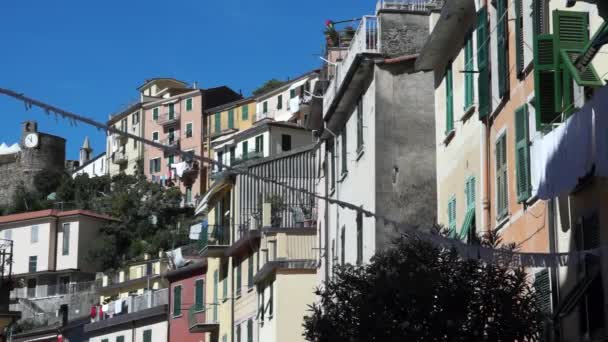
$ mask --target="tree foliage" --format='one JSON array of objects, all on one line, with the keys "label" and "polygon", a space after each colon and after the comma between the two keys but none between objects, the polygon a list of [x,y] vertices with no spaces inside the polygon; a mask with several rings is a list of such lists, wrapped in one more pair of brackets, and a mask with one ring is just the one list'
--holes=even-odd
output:
[{"label": "tree foliage", "polygon": [[257,96],[273,90],[280,87],[286,83],[286,82],[275,79],[271,79],[267,81],[264,84],[251,92],[255,96]]},{"label": "tree foliage", "polygon": [[[506,265],[488,264],[478,260],[463,259],[453,250],[441,249],[424,240],[402,237],[389,249],[374,256],[369,264],[362,266],[345,265],[336,267],[333,278],[316,291],[320,301],[310,307],[310,315],[304,318],[305,336],[307,340],[317,342],[350,341],[528,341],[538,340],[542,319],[533,290],[524,270]],[[481,240],[482,245],[497,246],[499,241],[493,233]]]}]

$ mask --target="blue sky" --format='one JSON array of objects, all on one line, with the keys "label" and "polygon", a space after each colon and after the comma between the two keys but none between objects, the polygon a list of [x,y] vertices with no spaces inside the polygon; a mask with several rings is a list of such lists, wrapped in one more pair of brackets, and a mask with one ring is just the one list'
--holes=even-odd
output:
[{"label": "blue sky", "polygon": [[[322,33],[325,19],[342,20],[373,13],[375,0],[316,0],[298,1],[256,0],[178,0],[174,1],[112,0],[101,1],[59,0],[55,1],[19,0],[15,1],[0,1],[0,87],[8,88],[57,106],[102,121],[138,96],[135,89],[144,79],[161,76],[172,77],[189,82],[197,81],[200,88],[227,85],[247,95],[267,79],[293,77],[320,66],[319,54],[324,40]],[[104,151],[104,134],[82,124],[72,128],[67,121],[48,117],[36,108],[26,112],[24,105],[12,99],[0,96],[0,114],[4,119],[0,129],[0,142],[15,143],[20,137],[21,122],[31,119],[39,121],[39,130],[67,138],[67,158],[77,159],[78,149],[86,135],[90,137],[96,154]]]}]

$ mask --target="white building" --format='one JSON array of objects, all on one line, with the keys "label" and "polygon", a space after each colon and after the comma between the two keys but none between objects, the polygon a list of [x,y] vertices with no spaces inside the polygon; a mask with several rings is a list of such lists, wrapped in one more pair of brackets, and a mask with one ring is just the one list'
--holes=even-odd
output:
[{"label": "white building", "polygon": [[276,121],[286,121],[297,122],[304,126],[307,121],[307,117],[306,110],[302,110],[305,106],[309,104],[312,98],[310,95],[319,77],[318,70],[314,70],[296,78],[277,88],[271,91],[256,97],[256,121],[267,119],[272,119]]},{"label": "white building", "polygon": [[103,152],[87,162],[83,164],[77,169],[73,172],[72,177],[74,178],[79,175],[83,174],[87,174],[91,178],[106,175],[107,171],[107,165],[106,154],[107,153]]}]

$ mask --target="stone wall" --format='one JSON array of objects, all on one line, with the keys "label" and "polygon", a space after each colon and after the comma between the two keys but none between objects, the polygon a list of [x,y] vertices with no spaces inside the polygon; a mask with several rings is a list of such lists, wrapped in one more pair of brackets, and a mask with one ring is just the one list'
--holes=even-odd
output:
[{"label": "stone wall", "polygon": [[406,55],[411,55],[419,53],[426,41],[429,34],[429,21],[428,12],[388,11],[380,11],[380,35],[381,49],[383,54],[389,57],[394,57]]}]

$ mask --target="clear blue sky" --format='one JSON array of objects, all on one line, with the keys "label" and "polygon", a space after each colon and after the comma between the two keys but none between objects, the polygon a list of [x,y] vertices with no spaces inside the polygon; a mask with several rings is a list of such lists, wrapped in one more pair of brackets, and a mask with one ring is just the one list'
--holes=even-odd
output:
[{"label": "clear blue sky", "polygon": [[[112,113],[139,96],[135,88],[147,78],[162,76],[175,78],[189,82],[198,81],[201,88],[226,85],[247,95],[267,79],[293,77],[320,66],[319,52],[324,41],[322,33],[326,19],[341,20],[374,13],[375,0],[309,0],[305,1],[251,0],[192,0],[166,1],[108,0],[104,1],[60,0],[55,1],[20,0],[16,1],[0,1],[0,87],[9,88],[65,109],[103,121]],[[104,150],[104,134],[82,124],[72,128],[67,121],[47,117],[38,109],[26,111],[24,105],[12,99],[0,96],[0,115],[4,116],[0,130],[0,142],[18,142],[22,121],[32,119],[39,121],[39,130],[67,138],[67,158],[77,159],[79,146],[87,135],[91,138],[96,155]]]}]

